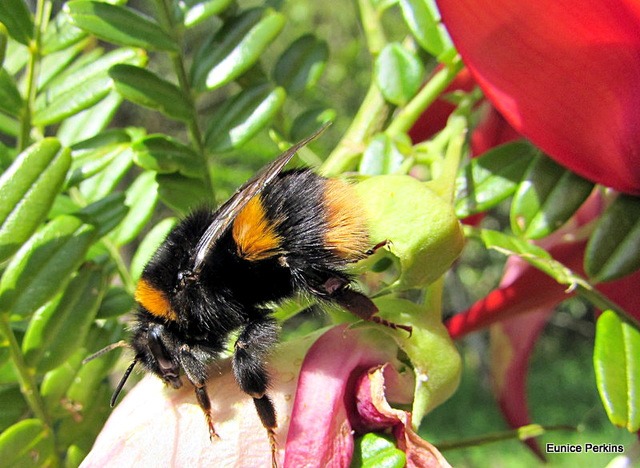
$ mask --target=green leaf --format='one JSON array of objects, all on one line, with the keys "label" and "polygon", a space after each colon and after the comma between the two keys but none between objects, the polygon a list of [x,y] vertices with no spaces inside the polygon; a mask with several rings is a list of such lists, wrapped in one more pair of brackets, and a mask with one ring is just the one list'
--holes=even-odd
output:
[{"label": "green leaf", "polygon": [[315,85],[319,79],[326,65],[329,53],[328,46],[326,42],[317,38],[311,34],[306,34],[295,40],[283,53],[279,58],[274,69],[273,74],[276,83],[284,88],[289,95],[298,95]]},{"label": "green leaf", "polygon": [[116,186],[132,165],[133,154],[130,148],[125,149],[127,150],[121,152],[102,170],[94,176],[84,181],[80,185],[80,190],[85,199],[90,202],[96,201],[107,196],[114,190]]},{"label": "green leaf", "polygon": [[71,63],[81,51],[89,45],[89,40],[85,40],[60,51],[52,53],[43,57],[40,67],[40,72],[37,78],[37,89],[42,90],[50,85],[51,81],[69,68]]},{"label": "green leaf", "polygon": [[129,211],[124,219],[110,235],[111,239],[115,245],[120,246],[125,244],[131,241],[142,231],[152,215],[158,198],[158,185],[155,179],[155,172],[148,171],[141,174],[126,191],[126,199],[125,204],[129,207]]},{"label": "green leaf", "polygon": [[57,136],[61,142],[67,146],[94,136],[99,132],[104,129],[114,116],[122,101],[122,99],[117,92],[112,91],[107,97],[95,105],[63,121],[58,128]]},{"label": "green leaf", "polygon": [[514,193],[530,164],[539,153],[541,152],[528,142],[523,140],[504,144],[490,150],[479,157],[472,159],[461,171],[456,181],[456,214],[461,218],[490,209]]},{"label": "green leaf", "polygon": [[400,43],[390,43],[385,46],[376,59],[375,66],[375,79],[378,87],[386,100],[394,104],[401,106],[406,104],[418,91],[422,82],[422,77],[424,73],[424,69],[419,59],[410,51]]},{"label": "green leaf", "polygon": [[612,311],[605,311],[597,321],[594,351],[594,365],[598,390],[610,421],[617,426],[626,427],[632,434],[640,429],[640,362],[637,358],[640,354],[640,331],[623,321]]},{"label": "green leaf", "polygon": [[232,2],[232,0],[192,0],[185,2],[179,2],[180,6],[184,5],[183,18],[183,24],[188,28],[195,26],[199,24],[211,16],[220,13],[228,7]]},{"label": "green leaf", "polygon": [[3,23],[12,38],[24,45],[29,45],[33,36],[34,26],[31,14],[26,4],[23,0],[2,0],[0,3],[0,22]]},{"label": "green leaf", "polygon": [[20,123],[15,119],[4,114],[0,113],[0,132],[1,132],[13,137],[17,137],[20,130]]},{"label": "green leaf", "polygon": [[206,144],[210,151],[216,153],[238,148],[244,144],[269,123],[272,118],[283,105],[286,95],[284,89],[279,87],[274,89],[268,83],[244,90],[229,100],[211,117],[206,136]]},{"label": "green leaf", "polygon": [[283,15],[270,9],[254,8],[227,22],[215,36],[200,49],[193,63],[192,72],[193,82],[197,89],[202,91],[219,87],[233,80],[245,72],[258,60],[265,49],[279,33],[284,25],[285,19]]},{"label": "green leaf", "polygon": [[156,22],[125,6],[113,5],[107,3],[81,0],[77,0],[66,3],[64,8],[71,18],[75,25],[96,36],[103,40],[117,44],[141,48],[147,50],[162,50],[174,52],[179,52],[179,45]]},{"label": "green leaf", "polygon": [[4,69],[0,69],[0,110],[9,114],[15,117],[19,117],[22,107],[22,98],[18,90],[12,77]]},{"label": "green leaf", "polygon": [[22,348],[27,364],[41,374],[53,369],[62,364],[83,344],[88,332],[89,328],[95,317],[103,295],[106,289],[107,276],[102,268],[92,264],[85,264],[69,284],[60,299],[52,301],[52,306],[46,305],[38,310],[30,322],[22,343]]},{"label": "green leaf", "polygon": [[600,219],[587,245],[585,256],[585,269],[588,275],[599,282],[609,281],[623,277],[637,270],[640,266],[640,198],[624,194],[620,194],[616,199],[607,209]]},{"label": "green leaf", "polygon": [[134,162],[145,169],[157,172],[163,174],[177,172],[188,177],[197,178],[202,176],[204,169],[199,157],[191,148],[165,135],[158,134],[156,135],[151,135],[135,143],[132,148],[134,152]]},{"label": "green leaf", "polygon": [[428,52],[433,56],[438,57],[449,52],[453,47],[451,40],[441,22],[441,18],[434,0],[399,0],[399,2],[404,19],[417,42]]},{"label": "green leaf", "polygon": [[403,468],[406,463],[406,457],[404,452],[395,446],[390,436],[376,433],[368,433],[363,436],[355,439],[353,458],[351,466],[355,466],[361,468]]},{"label": "green leaf", "polygon": [[188,99],[177,86],[159,77],[146,69],[130,65],[116,65],[109,70],[109,76],[114,80],[116,90],[125,98],[139,105],[159,111],[171,118],[183,121],[188,121],[194,118],[194,110]]},{"label": "green leaf", "polygon": [[373,264],[383,255],[391,255],[398,260],[401,268],[400,276],[393,285],[396,289],[407,289],[428,285],[444,274],[459,255],[464,244],[464,240],[460,226],[451,206],[425,185],[413,177],[402,175],[383,175],[366,179],[355,186],[369,222],[372,245],[387,240],[391,242],[389,249],[378,249],[379,254],[370,257],[366,264]]},{"label": "green leaf", "polygon": [[80,266],[89,248],[96,238],[96,229],[92,226],[84,224],[79,218],[71,216],[60,216],[51,221],[30,238],[16,254],[8,265],[0,281],[0,309],[21,317],[27,317],[62,290],[64,289],[74,271]]},{"label": "green leaf", "polygon": [[168,206],[178,213],[185,215],[197,208],[203,206],[210,205],[212,202],[209,191],[201,179],[188,178],[175,173],[173,174],[157,174],[156,179],[159,185],[158,190],[158,194],[161,200]]},{"label": "green leaf", "polygon": [[14,425],[9,428],[0,435],[0,468],[32,468],[50,466],[56,456],[51,429],[47,429],[41,421],[37,419],[26,419]]},{"label": "green leaf", "polygon": [[512,229],[516,234],[531,239],[536,239],[547,236],[565,224],[582,204],[593,190],[594,184],[567,170],[544,155],[539,155],[530,165],[513,198],[510,215]]},{"label": "green leaf", "polygon": [[291,127],[290,134],[290,141],[299,141],[316,132],[327,123],[335,121],[337,115],[335,109],[316,108],[305,111],[296,117]]},{"label": "green leaf", "polygon": [[125,204],[125,195],[120,192],[112,193],[101,199],[91,204],[86,206],[74,214],[88,224],[91,224],[97,228],[97,237],[101,238],[121,223],[128,213],[129,209]]},{"label": "green leaf", "polygon": [[0,388],[0,432],[4,431],[23,417],[26,412],[28,411],[25,399],[21,392],[18,384],[10,385]]},{"label": "green leaf", "polygon": [[142,51],[128,48],[120,48],[90,62],[85,64],[83,58],[76,61],[74,65],[58,76],[47,88],[46,92],[39,95],[35,104],[34,122],[44,125],[56,122],[91,107],[106,97],[113,88],[113,83],[107,72],[114,64],[129,63],[137,64],[144,63],[146,59]]},{"label": "green leaf", "polygon": [[397,148],[397,142],[385,134],[378,134],[371,142],[364,151],[359,168],[360,173],[368,175],[373,175],[392,174],[399,170],[405,158],[401,151]]},{"label": "green leaf", "polygon": [[62,186],[71,162],[70,153],[68,149],[61,150],[60,142],[52,138],[47,138],[33,145],[20,154],[13,163],[0,177],[0,261],[5,260],[17,250],[33,233],[45,218]]},{"label": "green leaf", "polygon": [[[103,319],[119,317],[133,310],[135,302],[132,296],[122,288],[117,286],[113,286],[106,292],[99,309],[96,318]],[[132,276],[134,280],[137,280],[139,276],[134,276],[132,267]]]},{"label": "green leaf", "polygon": [[86,349],[80,348],[60,366],[45,374],[40,387],[40,391],[47,409],[53,417],[66,416],[68,413],[67,409],[61,408],[60,404],[77,373],[82,365],[82,361],[86,355]]},{"label": "green leaf", "polygon": [[151,229],[139,246],[131,261],[130,272],[133,279],[137,281],[140,277],[144,268],[151,258],[174,227],[178,224],[178,219],[171,217],[163,220]]},{"label": "green leaf", "polygon": [[121,153],[131,147],[129,135],[125,131],[118,129],[113,129],[77,144],[72,147],[72,154],[73,160],[71,168],[71,174],[66,184],[68,187],[76,185],[82,181],[96,174],[108,165]]},{"label": "green leaf", "polygon": [[71,17],[62,9],[55,17],[54,21],[50,22],[42,38],[42,52],[45,56],[54,52],[60,51],[78,43],[87,36],[86,32],[72,24]]},{"label": "green leaf", "polygon": [[44,108],[42,103],[40,109],[34,112],[33,121],[34,125],[50,125],[61,121],[70,116],[72,116],[92,106],[100,101],[108,95],[112,88],[112,82],[110,78],[98,76],[90,80],[80,83],[76,88],[58,96],[57,98],[50,102]]}]

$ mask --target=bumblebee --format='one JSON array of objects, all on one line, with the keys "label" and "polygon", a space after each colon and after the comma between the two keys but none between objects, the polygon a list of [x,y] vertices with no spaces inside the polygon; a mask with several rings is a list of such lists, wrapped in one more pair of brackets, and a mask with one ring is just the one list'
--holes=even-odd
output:
[{"label": "bumblebee", "polygon": [[121,389],[134,367],[140,364],[175,389],[182,387],[182,374],[194,386],[198,405],[202,407],[211,439],[217,437],[206,386],[209,375],[209,364],[225,350],[230,336],[237,336],[232,361],[234,376],[241,390],[253,398],[258,415],[267,431],[271,446],[273,466],[276,460],[275,431],[277,425],[276,412],[267,392],[269,384],[266,362],[268,352],[278,339],[279,326],[264,305],[281,301],[298,293],[307,293],[322,302],[333,302],[363,319],[411,332],[411,328],[386,321],[375,315],[377,308],[368,297],[350,288],[352,278],[345,270],[348,265],[369,255],[382,244],[371,248],[364,215],[352,187],[342,180],[321,177],[308,169],[283,170],[294,154],[325,128],[284,152],[244,185],[216,211],[199,210],[186,217],[168,236],[143,270],[135,292],[138,308],[129,343],[135,355],[110,401],[113,406]]}]

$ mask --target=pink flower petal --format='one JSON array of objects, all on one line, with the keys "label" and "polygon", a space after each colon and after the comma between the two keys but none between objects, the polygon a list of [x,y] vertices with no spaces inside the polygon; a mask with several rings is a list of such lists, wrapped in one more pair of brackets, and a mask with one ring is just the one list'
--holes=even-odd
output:
[{"label": "pink flower petal", "polygon": [[[436,448],[418,436],[412,427],[410,413],[392,408],[389,404],[386,397],[389,387],[394,387],[392,381],[400,379],[397,373],[387,365],[382,365],[373,368],[362,374],[358,380],[356,393],[358,413],[363,423],[371,430],[380,430],[384,428],[392,428],[393,434],[397,441],[398,447],[406,453],[407,468],[450,468],[449,464]],[[406,384],[400,387],[406,389]]]},{"label": "pink flower petal", "polygon": [[598,0],[584,0],[578,4],[568,0],[437,0],[445,25],[465,63],[487,96],[514,128],[563,165],[589,179],[625,192],[640,194],[640,19],[640,3],[633,0],[606,2]]}]

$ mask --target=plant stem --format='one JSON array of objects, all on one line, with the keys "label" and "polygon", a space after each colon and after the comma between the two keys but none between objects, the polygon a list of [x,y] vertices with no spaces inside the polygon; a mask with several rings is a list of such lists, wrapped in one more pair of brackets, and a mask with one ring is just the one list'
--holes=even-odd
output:
[{"label": "plant stem", "polygon": [[[17,374],[21,389],[23,395],[33,413],[45,426],[48,430],[51,437],[53,437],[54,433],[50,416],[47,411],[38,389],[33,373],[26,364],[21,348],[10,325],[8,314],[2,313],[0,316],[0,332],[7,340],[12,361]],[[54,454],[54,458],[52,461],[52,466],[59,466],[59,460],[57,454]]]},{"label": "plant stem", "polygon": [[24,104],[22,111],[20,126],[20,130],[18,136],[18,151],[21,152],[29,145],[32,126],[32,113],[37,91],[37,80],[41,56],[41,42],[42,32],[46,23],[45,12],[51,12],[51,0],[38,0],[36,7],[34,26],[34,36],[28,47],[30,55],[27,67],[26,78],[26,86]]},{"label": "plant stem", "polygon": [[452,65],[444,67],[429,79],[425,85],[412,100],[408,102],[406,106],[399,111],[385,132],[392,137],[408,131],[420,116],[441,94],[457,75],[464,66],[461,60],[457,59]]},{"label": "plant stem", "polygon": [[[199,124],[197,110],[195,104],[195,92],[191,85],[186,69],[181,47],[179,52],[171,52],[170,55],[174,70],[177,77],[180,88],[189,101],[192,109],[192,118],[187,122],[187,126],[190,139],[196,150],[206,170],[205,185],[214,200],[215,194],[212,183],[211,176],[211,169],[207,151],[204,143],[203,134]],[[159,19],[165,30],[179,45],[181,43],[182,35],[182,24],[177,24],[171,11],[171,6],[169,0],[156,0],[159,12]]]},{"label": "plant stem", "polygon": [[[390,111],[390,107],[378,89],[372,74],[371,83],[359,109],[343,137],[321,167],[320,172],[327,176],[339,174],[351,168],[354,162],[364,149],[365,143],[369,136],[380,130],[383,126]],[[370,0],[358,0],[361,21],[364,31],[368,49],[373,61],[387,43],[380,20],[380,16],[375,8],[371,5]]]},{"label": "plant stem", "polygon": [[541,435],[548,432],[557,431],[577,431],[576,427],[565,425],[549,426],[529,425],[517,429],[491,433],[482,436],[474,437],[458,441],[437,443],[438,450],[442,451],[481,446],[491,443],[514,439],[527,440],[533,437]]}]

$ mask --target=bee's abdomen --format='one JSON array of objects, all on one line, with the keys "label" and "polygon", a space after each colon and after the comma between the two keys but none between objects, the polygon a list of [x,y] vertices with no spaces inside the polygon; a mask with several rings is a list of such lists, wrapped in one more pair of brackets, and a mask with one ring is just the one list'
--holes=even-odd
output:
[{"label": "bee's abdomen", "polygon": [[273,181],[238,214],[232,229],[238,255],[246,260],[252,261],[263,260],[277,256],[282,258],[293,267],[312,269],[328,267],[338,268],[363,257],[369,243],[365,218],[353,188],[343,181],[321,177],[308,170],[286,171]]}]

